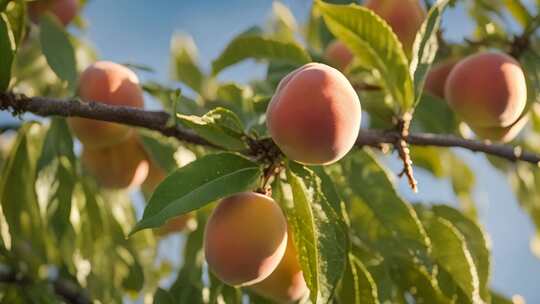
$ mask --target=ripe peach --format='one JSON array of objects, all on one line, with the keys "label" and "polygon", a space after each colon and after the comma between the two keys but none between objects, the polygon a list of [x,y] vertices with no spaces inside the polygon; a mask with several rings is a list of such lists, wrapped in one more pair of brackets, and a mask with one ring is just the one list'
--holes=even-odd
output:
[{"label": "ripe peach", "polygon": [[471,128],[479,138],[500,142],[503,143],[507,143],[515,139],[526,125],[529,121],[529,117],[530,116],[526,115],[519,119],[513,124],[507,127],[490,127],[486,128],[471,126]]},{"label": "ripe peach", "polygon": [[443,61],[433,66],[427,75],[424,88],[426,92],[443,99],[445,98],[444,93],[445,89],[445,85],[449,75],[452,70],[457,63],[457,59],[451,58]]},{"label": "ripe peach", "polygon": [[366,7],[372,10],[388,23],[395,33],[403,45],[405,51],[408,55],[412,52],[412,48],[416,35],[420,28],[426,16],[426,12],[425,10],[418,0],[368,0],[365,4]]},{"label": "ripe peach", "polygon": [[354,58],[353,54],[343,42],[335,40],[328,45],[326,49],[324,54],[324,58],[330,63],[337,68],[342,71],[347,68]]},{"label": "ripe peach", "polygon": [[[118,106],[128,106],[142,108],[144,104],[143,95],[138,79],[135,73],[123,66],[112,62],[103,61],[99,61],[87,68],[82,74],[79,81],[79,94],[82,99],[86,101],[93,101]],[[131,135],[132,129],[124,125],[82,118],[74,117],[68,120],[72,130],[82,143],[90,148],[101,148],[116,144],[124,140]]]},{"label": "ripe peach", "polygon": [[304,295],[308,292],[308,288],[304,279],[300,264],[299,263],[296,249],[289,234],[286,252],[283,258],[277,268],[269,277],[257,284],[250,286],[253,291],[260,295],[270,299],[279,303],[290,303],[298,301]]},{"label": "ripe peach", "polygon": [[146,153],[136,137],[132,136],[127,140],[119,144],[105,148],[93,149],[84,146],[81,157],[83,165],[90,174],[94,176],[100,185],[107,188],[112,188],[119,189],[140,186],[147,176],[149,168]]},{"label": "ripe peach", "polygon": [[445,86],[445,96],[450,105],[471,127],[482,128],[507,127],[516,122],[521,115],[526,105],[527,93],[525,76],[518,62],[506,54],[495,52],[483,52],[468,57],[460,61],[451,72]]},{"label": "ripe peach", "polygon": [[75,17],[78,13],[79,8],[79,4],[78,0],[42,0],[38,1],[33,1],[28,4],[28,9],[30,18],[34,23],[38,23],[41,15],[47,11],[49,11],[59,19],[64,26],[67,26]]},{"label": "ripe peach", "polygon": [[204,243],[205,256],[210,270],[224,283],[235,286],[245,286],[257,283],[268,277],[277,267],[284,255],[287,244],[287,224],[284,216],[280,208],[272,198],[256,193],[246,192],[233,195],[220,201],[206,224]]},{"label": "ripe peach", "polygon": [[341,158],[353,147],[360,128],[361,116],[361,108],[358,96],[346,77],[339,71],[329,66],[318,63],[310,63],[292,72],[281,81],[266,111],[268,131],[275,142],[288,157],[298,162],[316,165],[329,164],[337,161]]}]

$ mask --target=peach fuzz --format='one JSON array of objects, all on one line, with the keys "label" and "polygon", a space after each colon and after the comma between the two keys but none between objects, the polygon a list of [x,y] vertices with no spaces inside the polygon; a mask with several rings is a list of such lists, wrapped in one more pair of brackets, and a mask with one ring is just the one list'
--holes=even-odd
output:
[{"label": "peach fuzz", "polygon": [[369,0],[364,3],[366,7],[372,10],[388,23],[395,33],[403,45],[405,51],[408,55],[412,52],[412,48],[416,35],[420,28],[426,16],[426,12],[425,10],[418,0]]},{"label": "peach fuzz", "polygon": [[[142,108],[144,105],[143,93],[139,85],[139,81],[135,73],[123,66],[112,62],[104,61],[99,61],[90,66],[81,74],[79,82],[79,95],[85,101],[90,101],[99,102],[114,106],[129,106],[138,108]],[[101,148],[120,143],[131,135],[132,129],[127,126],[114,123],[93,120],[84,118],[72,117],[67,120],[72,130],[82,143],[90,148]]]},{"label": "peach fuzz", "polygon": [[81,154],[82,163],[85,168],[90,174],[96,178],[98,184],[106,188],[120,189],[140,186],[147,177],[149,166],[146,153],[136,137],[134,136],[121,143],[113,146],[97,149],[93,149],[83,146],[82,155]]},{"label": "peach fuzz", "polygon": [[299,300],[310,291],[309,290],[304,279],[297,255],[297,251],[292,240],[291,234],[289,234],[287,248],[284,256],[277,268],[268,278],[250,287],[255,293],[279,303],[291,303]]},{"label": "peach fuzz", "polygon": [[310,63],[292,72],[281,81],[269,105],[266,113],[267,125],[271,137],[287,157],[295,161],[306,164],[317,165],[329,164],[338,161],[354,146],[360,128],[361,118],[361,107],[359,99],[353,87],[342,73],[332,67],[319,63]]},{"label": "peach fuzz", "polygon": [[279,206],[272,198],[258,193],[246,192],[231,196],[220,201],[210,217],[206,225],[204,240],[204,250],[209,269],[224,283],[234,286],[245,286],[257,283],[268,277],[277,267],[284,255],[287,244],[287,224],[284,216]]},{"label": "peach fuzz", "polygon": [[468,57],[460,61],[451,72],[445,86],[445,96],[450,105],[464,121],[473,128],[479,128],[508,127],[515,123],[521,115],[526,105],[527,91],[525,76],[518,62],[506,54],[495,52],[482,52]]}]

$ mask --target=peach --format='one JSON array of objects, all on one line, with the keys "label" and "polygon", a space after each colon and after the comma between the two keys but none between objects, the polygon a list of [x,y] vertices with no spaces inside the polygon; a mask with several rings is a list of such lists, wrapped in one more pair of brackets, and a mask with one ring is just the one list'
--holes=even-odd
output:
[{"label": "peach", "polygon": [[333,66],[342,71],[346,69],[353,60],[354,56],[347,46],[341,41],[335,40],[328,45],[325,51],[324,56],[325,60],[332,64]]},{"label": "peach", "polygon": [[310,63],[292,72],[281,81],[267,109],[266,116],[268,130],[274,141],[287,157],[295,161],[306,164],[317,165],[329,164],[338,161],[354,146],[360,127],[361,117],[361,106],[357,94],[345,76],[337,70],[329,66],[318,63]]},{"label": "peach", "polygon": [[33,1],[28,4],[28,8],[30,19],[35,23],[39,23],[39,18],[44,12],[48,11],[57,17],[64,26],[67,26],[75,17],[78,13],[79,9],[79,4],[78,0],[42,0],[38,1]]},{"label": "peach", "polygon": [[106,188],[112,188],[116,189],[129,188],[140,186],[147,177],[149,166],[146,153],[136,137],[132,136],[127,140],[119,144],[105,148],[93,149],[83,146],[82,155],[81,154],[82,163],[86,170],[93,176],[94,176],[100,185]]},{"label": "peach", "polygon": [[446,98],[444,97],[445,85],[449,75],[452,70],[457,63],[457,59],[451,58],[443,61],[433,66],[428,73],[425,81],[425,85],[424,90],[429,93],[442,99]]},{"label": "peach", "polygon": [[525,76],[518,62],[506,54],[495,52],[482,52],[468,57],[460,61],[451,72],[445,86],[445,96],[451,107],[473,128],[502,128],[510,126],[516,122],[521,115],[526,105],[527,91]]},{"label": "peach", "polygon": [[298,301],[309,291],[303,276],[302,270],[298,260],[297,251],[293,243],[290,232],[286,250],[283,258],[274,272],[266,279],[250,287],[254,292],[278,303],[290,303]]},{"label": "peach", "polygon": [[[79,95],[84,100],[104,103],[109,105],[120,106],[128,106],[142,108],[144,105],[143,93],[139,85],[139,81],[135,73],[123,66],[112,62],[104,61],[99,61],[87,68],[82,74],[79,81]],[[131,135],[132,129],[127,126],[119,124],[76,117],[67,119],[72,130],[82,143],[90,148],[101,148],[120,143]]]},{"label": "peach", "polygon": [[368,0],[365,4],[366,7],[372,10],[388,23],[403,45],[405,51],[408,55],[412,52],[412,48],[416,35],[420,28],[426,16],[426,12],[425,10],[418,0]]},{"label": "peach", "polygon": [[284,255],[287,245],[287,224],[284,216],[279,206],[272,198],[258,193],[246,192],[231,196],[220,201],[210,217],[206,225],[204,240],[204,250],[209,269],[224,283],[234,286],[245,286],[257,283],[268,277],[277,267]]},{"label": "peach", "polygon": [[526,125],[529,120],[529,116],[525,115],[510,126],[506,127],[490,127],[486,128],[470,126],[475,133],[480,138],[503,143],[507,143],[515,139]]}]

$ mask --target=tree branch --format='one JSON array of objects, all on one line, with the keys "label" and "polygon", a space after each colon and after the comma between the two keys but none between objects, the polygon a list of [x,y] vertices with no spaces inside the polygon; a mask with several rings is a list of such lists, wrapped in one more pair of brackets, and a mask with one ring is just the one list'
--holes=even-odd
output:
[{"label": "tree branch", "polygon": [[[200,137],[190,130],[174,125],[170,119],[170,115],[161,111],[148,111],[135,108],[119,106],[110,106],[102,103],[88,102],[83,102],[77,99],[63,100],[39,97],[27,97],[23,95],[10,93],[0,93],[0,110],[10,111],[14,116],[29,112],[44,117],[52,116],[73,117],[80,117],[124,124],[157,131],[166,136],[173,137],[183,142],[215,148],[220,148]],[[476,152],[480,152],[513,161],[525,161],[540,166],[540,155],[524,151],[520,148],[508,145],[494,144],[487,141],[481,141],[465,139],[450,135],[443,135],[424,133],[411,133],[405,139],[408,144],[422,146],[459,147]],[[396,131],[361,130],[357,142],[357,146],[369,146],[379,148],[385,144],[395,145],[403,137]]]}]

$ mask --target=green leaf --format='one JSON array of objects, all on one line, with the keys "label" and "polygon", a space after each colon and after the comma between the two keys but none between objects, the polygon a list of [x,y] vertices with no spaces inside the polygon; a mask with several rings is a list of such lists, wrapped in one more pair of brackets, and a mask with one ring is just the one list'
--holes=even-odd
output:
[{"label": "green leaf", "polygon": [[4,11],[11,0],[0,0],[0,12],[3,12]]},{"label": "green leaf", "polygon": [[31,244],[31,248],[33,255],[41,258],[45,258],[44,249],[44,240],[43,236],[44,226],[34,186],[36,178],[36,165],[39,154],[41,150],[43,134],[39,125],[31,123],[22,125],[19,130],[17,137],[11,149],[11,151],[3,167],[0,182],[0,204],[8,226],[12,241],[12,247],[16,247],[15,243],[24,246]]},{"label": "green leaf", "polygon": [[[451,296],[455,295],[455,291],[449,291],[453,288],[444,285],[450,281],[456,285],[464,296],[473,303],[481,303],[478,273],[472,256],[469,250],[464,236],[450,221],[438,216],[430,216],[428,212],[422,212],[422,219],[431,240],[433,248],[432,252],[432,256],[436,263],[444,270],[439,277],[439,283],[443,291]],[[443,278],[447,274],[450,278]],[[419,207],[420,211],[423,208]]]},{"label": "green leaf", "polygon": [[27,26],[26,22],[27,18],[27,6],[25,0],[17,0],[12,2],[12,4],[8,8],[5,13],[7,15],[13,35],[17,49],[20,47],[26,34]]},{"label": "green leaf", "polygon": [[204,287],[202,283],[203,267],[204,260],[202,251],[204,234],[204,228],[206,220],[201,214],[201,212],[197,212],[197,229],[189,234],[185,243],[183,256],[184,262],[176,280],[169,291],[177,303],[189,303],[198,304],[207,303],[203,301],[203,291]]},{"label": "green leaf", "polygon": [[257,36],[247,35],[242,35],[232,40],[220,56],[212,62],[212,72],[215,76],[221,71],[226,68],[247,59],[261,59],[285,62],[301,65],[311,62],[311,56],[298,44],[291,42],[285,42],[274,39]]},{"label": "green leaf", "polygon": [[6,91],[8,89],[11,78],[11,71],[16,47],[15,38],[12,31],[9,21],[7,17],[4,13],[0,13],[0,92]]},{"label": "green leaf", "polygon": [[289,226],[292,230],[294,243],[297,249],[304,277],[310,290],[310,297],[313,303],[328,303],[332,297],[335,289],[344,272],[346,259],[347,237],[343,232],[340,217],[331,206],[321,187],[321,181],[315,173],[307,168],[295,163],[289,163],[287,173],[287,179],[292,191],[292,201],[282,202]]},{"label": "green leaf", "polygon": [[377,70],[386,90],[390,93],[395,103],[394,108],[400,115],[410,110],[414,103],[414,91],[412,79],[410,75],[408,61],[402,46],[397,37],[386,23],[369,9],[355,5],[331,5],[318,0],[317,4],[330,31],[340,40],[344,42],[351,51],[364,66]]},{"label": "green leaf", "polygon": [[157,188],[146,207],[142,218],[133,229],[131,235],[140,230],[150,228],[156,228],[166,223],[166,221],[174,217],[200,208],[218,199],[240,192],[250,190],[261,175],[261,170],[258,165],[238,155],[229,153],[220,153],[203,157],[177,170],[167,177]]},{"label": "green leaf", "polygon": [[199,135],[210,142],[220,147],[235,151],[241,151],[247,147],[243,140],[244,132],[244,127],[242,123],[235,113],[225,108],[218,107],[202,116],[187,115],[177,114],[177,118],[185,125],[189,128],[192,129]]},{"label": "green leaf", "polygon": [[175,302],[173,297],[165,290],[161,288],[158,288],[155,293],[154,295],[153,304],[174,304]]},{"label": "green leaf", "polygon": [[272,5],[272,25],[273,36],[278,39],[285,41],[294,41],[296,32],[298,27],[296,20],[293,14],[290,9],[281,2],[275,1]]},{"label": "green leaf", "polygon": [[379,303],[377,287],[374,279],[362,262],[352,254],[349,254],[347,267],[341,283],[341,289],[339,295],[339,302],[345,304],[374,304]]},{"label": "green leaf", "polygon": [[523,3],[519,0],[503,0],[504,3],[510,13],[515,19],[522,27],[525,27],[529,25],[532,19],[532,17],[529,12],[528,10]]},{"label": "green leaf", "polygon": [[492,300],[491,303],[494,304],[514,304],[515,302],[499,293],[492,291],[491,292],[491,296]]},{"label": "green leaf", "polygon": [[197,49],[193,40],[190,36],[175,34],[173,37],[171,45],[172,69],[171,73],[173,78],[184,83],[196,92],[201,93],[205,76],[201,70],[197,63]]},{"label": "green leaf", "polygon": [[368,150],[357,150],[346,157],[342,163],[343,172],[349,183],[354,194],[361,198],[369,207],[374,214],[389,232],[402,240],[413,241],[426,251],[429,246],[429,241],[417,214],[411,205],[398,195],[390,179],[389,174]]},{"label": "green leaf", "polygon": [[480,289],[480,295],[484,301],[489,302],[490,293],[489,289],[490,267],[491,262],[490,257],[490,249],[488,243],[487,237],[482,229],[474,222],[457,210],[445,205],[437,205],[432,207],[432,209],[436,216],[443,218],[451,222],[465,238],[467,246],[471,254],[478,273]]},{"label": "green leaf", "polygon": [[411,76],[414,80],[415,102],[415,107],[420,100],[426,77],[429,70],[435,58],[438,48],[438,41],[437,34],[439,30],[442,18],[442,15],[450,0],[440,0],[431,8],[426,19],[423,23],[415,39],[413,47],[413,55],[410,67]]},{"label": "green leaf", "polygon": [[74,48],[69,38],[69,34],[65,30],[57,18],[47,13],[40,18],[40,41],[43,53],[49,65],[58,77],[68,83],[70,89],[75,89],[77,80],[76,60]]},{"label": "green leaf", "polygon": [[457,129],[458,124],[455,113],[449,106],[445,100],[429,94],[422,94],[419,102],[416,107],[412,123],[413,130],[425,132],[445,134],[454,133]]}]

